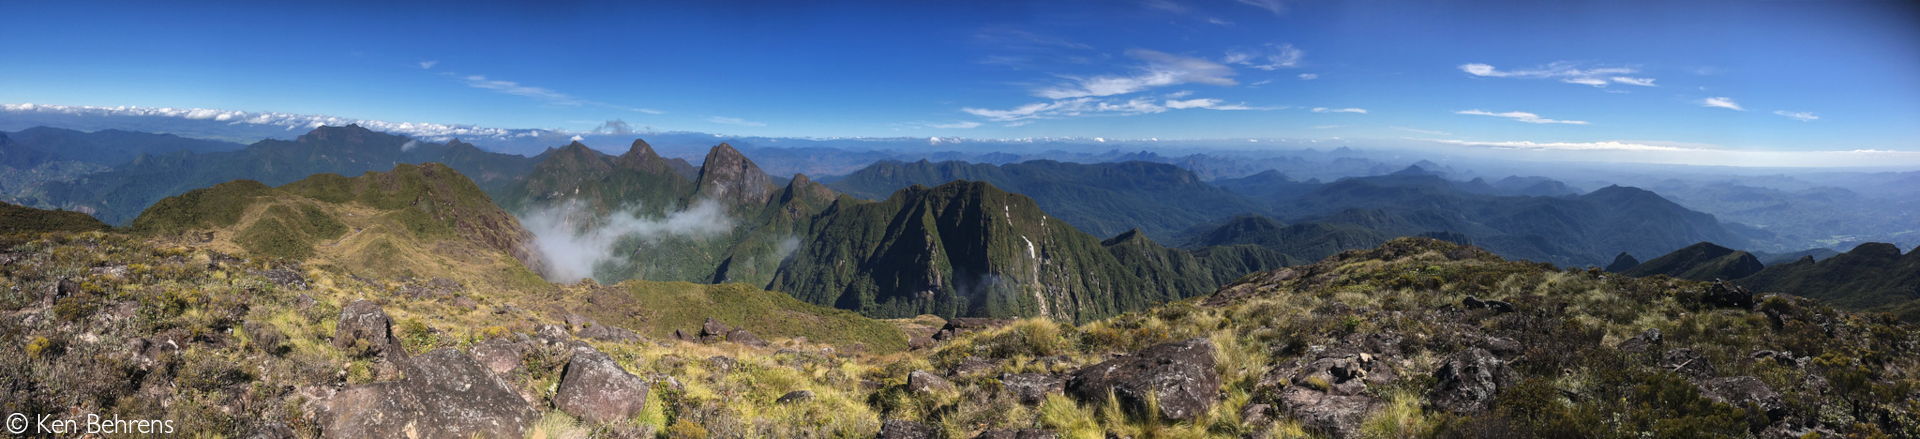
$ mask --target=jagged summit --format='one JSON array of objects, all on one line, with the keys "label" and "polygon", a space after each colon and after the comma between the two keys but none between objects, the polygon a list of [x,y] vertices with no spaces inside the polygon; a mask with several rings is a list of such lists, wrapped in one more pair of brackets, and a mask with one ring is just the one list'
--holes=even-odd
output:
[{"label": "jagged summit", "polygon": [[1641,262],[1627,252],[1620,252],[1615,258],[1604,270],[1610,272],[1623,272],[1641,264]]},{"label": "jagged summit", "polygon": [[701,167],[696,183],[698,196],[708,199],[725,201],[735,205],[752,205],[764,203],[772,193],[774,187],[769,176],[750,160],[729,144],[722,143],[710,149]]}]

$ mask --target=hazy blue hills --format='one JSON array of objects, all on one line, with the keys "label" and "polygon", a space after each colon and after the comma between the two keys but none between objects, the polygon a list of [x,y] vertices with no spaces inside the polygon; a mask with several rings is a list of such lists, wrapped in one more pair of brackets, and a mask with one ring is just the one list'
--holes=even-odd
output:
[{"label": "hazy blue hills", "polygon": [[238,150],[200,153],[185,151],[141,156],[104,172],[86,175],[70,181],[48,183],[39,204],[89,212],[111,224],[125,224],[146,207],[163,198],[228,181],[246,179],[270,185],[285,184],[318,173],[349,175],[391,169],[395,164],[441,162],[461,171],[484,188],[498,187],[529,171],[534,161],[524,157],[488,152],[463,142],[429,143],[349,125],[344,127],[320,127],[293,140],[264,140]]}]

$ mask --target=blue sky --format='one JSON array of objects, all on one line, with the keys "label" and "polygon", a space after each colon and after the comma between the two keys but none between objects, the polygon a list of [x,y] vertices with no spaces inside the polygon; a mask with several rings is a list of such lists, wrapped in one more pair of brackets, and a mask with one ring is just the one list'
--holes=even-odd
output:
[{"label": "blue sky", "polygon": [[639,128],[777,136],[884,136],[1186,138],[1331,138],[1422,139],[1473,145],[1555,149],[1920,150],[1920,7],[1912,2],[1581,2],[1151,0],[1063,2],[893,2],[485,3],[347,3],[179,6],[148,2],[4,2],[0,40],[0,103],[208,108],[332,115],[355,118],[584,131],[616,118]]}]

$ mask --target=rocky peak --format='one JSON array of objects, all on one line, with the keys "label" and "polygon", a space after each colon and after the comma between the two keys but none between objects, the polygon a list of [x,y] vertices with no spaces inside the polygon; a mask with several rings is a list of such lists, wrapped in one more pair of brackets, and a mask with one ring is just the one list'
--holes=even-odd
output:
[{"label": "rocky peak", "polygon": [[650,144],[641,139],[636,139],[631,145],[629,150],[614,159],[615,165],[621,168],[665,175],[674,173],[666,160],[657,154]]},{"label": "rocky peak", "polygon": [[1626,252],[1621,252],[1616,257],[1605,269],[1605,271],[1612,272],[1622,272],[1630,269],[1640,264],[1639,260]]},{"label": "rocky peak", "polygon": [[763,203],[772,195],[773,186],[770,177],[742,154],[727,143],[721,143],[710,150],[703,163],[697,180],[698,196],[703,198],[727,201],[734,204],[756,204]]}]

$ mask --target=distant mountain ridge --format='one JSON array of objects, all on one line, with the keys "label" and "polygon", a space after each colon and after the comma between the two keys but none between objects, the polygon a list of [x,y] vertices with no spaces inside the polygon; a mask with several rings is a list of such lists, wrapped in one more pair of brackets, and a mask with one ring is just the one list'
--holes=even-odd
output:
[{"label": "distant mountain ridge", "polygon": [[177,152],[164,155],[147,155],[103,173],[88,175],[74,181],[50,184],[46,189],[45,204],[76,210],[90,211],[108,223],[125,224],[149,205],[165,197],[234,180],[254,180],[269,185],[285,184],[315,174],[357,175],[365,172],[387,170],[400,163],[441,162],[461,171],[483,187],[502,186],[523,173],[534,163],[525,157],[483,151],[465,142],[427,143],[396,135],[375,132],[353,125],[338,127],[320,127],[293,140],[263,140],[239,150],[204,153]]},{"label": "distant mountain ridge", "polygon": [[1663,275],[1690,280],[1731,280],[1758,291],[1787,293],[1817,299],[1845,309],[1891,312],[1907,321],[1920,321],[1920,249],[1902,254],[1898,247],[1887,243],[1864,243],[1847,252],[1816,260],[1814,251],[1805,252],[1796,260],[1763,265],[1754,255],[1704,242],[1646,262],[1622,273],[1633,276]]}]

